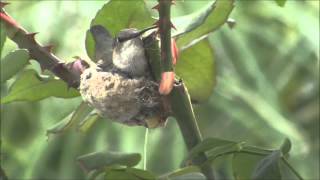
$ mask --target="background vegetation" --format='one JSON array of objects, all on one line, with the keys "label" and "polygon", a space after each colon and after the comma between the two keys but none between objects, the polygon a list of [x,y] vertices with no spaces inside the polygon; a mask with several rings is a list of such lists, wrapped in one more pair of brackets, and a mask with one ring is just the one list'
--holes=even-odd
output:
[{"label": "background vegetation", "polygon": [[[201,131],[204,137],[216,137],[238,141],[245,141],[253,145],[278,148],[285,137],[289,137],[294,145],[289,160],[306,179],[319,179],[319,30],[319,1],[287,1],[285,8],[277,7],[273,1],[237,1],[231,16],[238,23],[232,30],[225,25],[217,32],[210,36],[210,42],[214,49],[217,76],[215,89],[210,98],[204,103],[195,105],[195,109]],[[16,102],[1,106],[1,164],[10,178],[75,178],[85,176],[75,162],[77,156],[94,151],[105,149],[126,152],[143,152],[145,128],[139,127],[128,127],[105,120],[100,120],[85,134],[72,129],[58,136],[52,137],[47,141],[46,130],[64,118],[82,101],[78,97],[71,99],[48,98],[38,102]],[[101,1],[13,1],[6,9],[15,19],[31,32],[40,32],[37,39],[44,44],[54,44],[54,53],[65,60],[71,60],[75,54],[87,59],[85,48],[85,34],[90,25],[90,21],[105,2]],[[178,167],[186,154],[185,146],[175,121],[169,121],[166,127],[149,131],[149,138],[147,160],[147,169],[160,175]],[[205,5],[207,1],[186,1],[173,6],[173,15],[179,15],[191,12]],[[7,40],[2,54],[6,54],[17,47],[13,42]],[[13,80],[1,85],[1,97],[5,96]],[[216,160],[216,167],[221,169],[225,167],[224,161],[230,157]],[[32,68],[40,69],[35,62],[31,64]]]}]

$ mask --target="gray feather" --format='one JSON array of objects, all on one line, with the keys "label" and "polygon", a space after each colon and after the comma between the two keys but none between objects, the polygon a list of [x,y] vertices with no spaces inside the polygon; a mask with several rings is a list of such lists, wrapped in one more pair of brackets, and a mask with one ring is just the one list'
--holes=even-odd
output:
[{"label": "gray feather", "polygon": [[92,33],[95,43],[95,59],[96,61],[101,60],[103,61],[103,65],[106,66],[110,65],[112,64],[112,60],[113,44],[114,40],[108,30],[103,27],[104,26],[99,25],[95,25],[90,28],[90,32]]}]

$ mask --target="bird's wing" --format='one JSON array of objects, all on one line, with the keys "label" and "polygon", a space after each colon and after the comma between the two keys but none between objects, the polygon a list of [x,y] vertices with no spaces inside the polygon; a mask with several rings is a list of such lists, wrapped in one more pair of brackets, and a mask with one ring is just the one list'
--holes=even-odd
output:
[{"label": "bird's wing", "polygon": [[95,61],[102,60],[103,60],[104,64],[109,65],[107,64],[112,64],[112,60],[113,44],[114,40],[111,35],[106,28],[101,25],[95,25],[90,28],[90,32],[92,33],[95,43]]}]

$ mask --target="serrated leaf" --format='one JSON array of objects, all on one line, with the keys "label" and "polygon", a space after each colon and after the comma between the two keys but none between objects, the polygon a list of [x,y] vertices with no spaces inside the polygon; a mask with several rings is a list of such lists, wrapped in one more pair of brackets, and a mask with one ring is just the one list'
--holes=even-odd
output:
[{"label": "serrated leaf", "polygon": [[84,133],[88,131],[93,125],[97,120],[101,118],[97,113],[90,113],[88,116],[81,121],[79,123],[77,128],[80,132]]},{"label": "serrated leaf", "polygon": [[90,113],[90,112],[94,109],[86,104],[88,103],[82,102],[77,108],[74,112],[70,113],[69,115],[59,122],[51,127],[52,128],[47,129],[47,135],[49,139],[50,137],[50,135],[53,134],[53,135],[62,133],[69,129],[75,122],[79,122],[86,118]]},{"label": "serrated leaf", "polygon": [[20,49],[11,52],[8,54],[2,59],[1,60],[1,83],[2,83],[9,79],[16,74],[26,66],[29,60],[30,56],[28,50],[24,49]]},{"label": "serrated leaf", "polygon": [[275,0],[275,1],[279,6],[284,7],[287,0]]},{"label": "serrated leaf", "polygon": [[192,99],[193,100],[201,102],[206,101],[211,94],[212,94],[215,83],[215,72],[214,57],[213,50],[209,43],[207,39],[204,39],[190,47],[182,51],[181,51],[179,59],[176,65],[176,74],[183,79],[187,87],[189,92]]},{"label": "serrated leaf", "polygon": [[281,152],[279,151],[275,151],[269,155],[261,160],[257,165],[253,173],[252,178],[252,179],[257,180],[266,179],[281,179],[280,167],[279,166],[281,156]]},{"label": "serrated leaf", "polygon": [[141,159],[141,155],[137,153],[127,153],[111,152],[107,152],[104,151],[100,152],[96,152],[80,156],[77,159],[82,169],[87,172],[92,170],[99,169],[111,166],[124,166],[131,167],[137,165]]},{"label": "serrated leaf", "polygon": [[[96,25],[101,25],[105,27],[114,37],[121,29],[130,28],[128,27],[141,29],[152,25],[154,22],[145,6],[144,0],[123,1],[112,0],[108,2],[100,9],[91,23],[91,26]],[[94,56],[94,41],[91,33],[88,32],[86,36],[86,50],[89,57],[93,60],[95,59]]]},{"label": "serrated leaf", "polygon": [[29,69],[20,74],[20,75],[10,88],[8,95],[1,99],[1,103],[8,103],[16,101],[35,101],[44,99],[50,97],[71,98],[76,97],[80,95],[78,91],[72,88],[68,88],[67,84],[64,81],[50,78],[42,78],[38,75],[36,71]]},{"label": "serrated leaf", "polygon": [[173,36],[179,36],[177,43],[179,47],[185,46],[191,42],[195,39],[199,38],[204,35],[214,31],[218,29],[222,25],[226,22],[234,6],[234,0],[216,0],[215,2],[211,2],[203,8],[191,14],[185,16],[174,18],[172,20],[174,24],[178,31],[173,31]]}]

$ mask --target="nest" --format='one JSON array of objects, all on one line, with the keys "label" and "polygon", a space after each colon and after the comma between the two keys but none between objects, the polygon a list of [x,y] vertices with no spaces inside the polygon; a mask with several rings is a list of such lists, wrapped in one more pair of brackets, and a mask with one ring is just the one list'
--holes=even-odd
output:
[{"label": "nest", "polygon": [[115,70],[111,71],[102,71],[97,68],[88,68],[81,74],[80,92],[84,100],[94,107],[101,116],[123,124],[143,126],[151,128],[162,126],[166,120],[168,114],[164,107],[163,99],[158,92],[158,85],[152,79],[145,76],[133,78],[132,77],[128,77],[124,74]]}]

